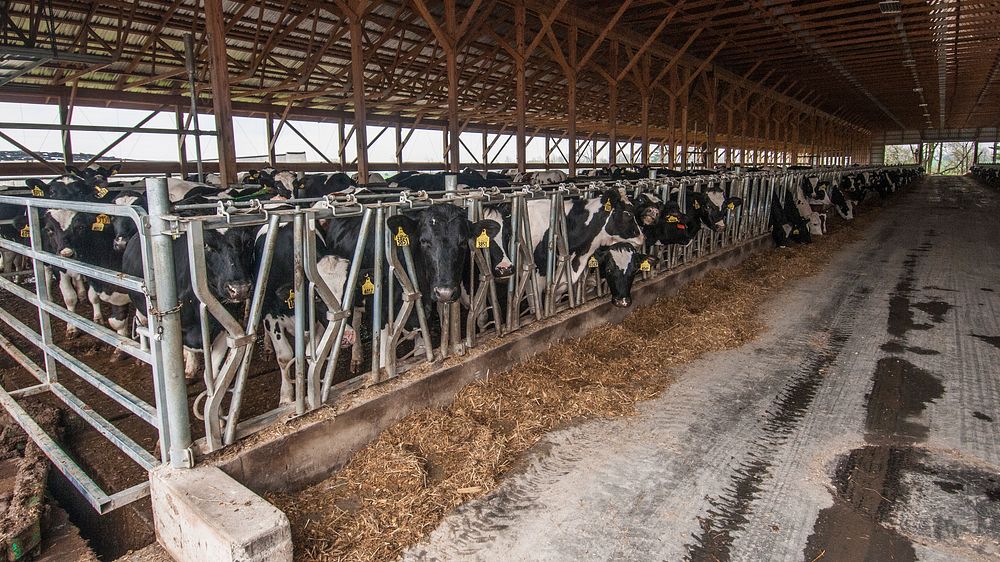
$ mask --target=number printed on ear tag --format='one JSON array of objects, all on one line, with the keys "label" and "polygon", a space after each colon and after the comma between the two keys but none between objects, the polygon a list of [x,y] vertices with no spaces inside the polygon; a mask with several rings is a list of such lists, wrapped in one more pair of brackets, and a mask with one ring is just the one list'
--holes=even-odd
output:
[{"label": "number printed on ear tag", "polygon": [[373,295],[375,290],[375,286],[370,277],[371,276],[366,274],[363,282],[361,286],[361,291],[362,295]]},{"label": "number printed on ear tag", "polygon": [[598,263],[597,259],[593,256],[591,256],[588,261],[588,268],[592,269],[597,268],[599,264]]}]

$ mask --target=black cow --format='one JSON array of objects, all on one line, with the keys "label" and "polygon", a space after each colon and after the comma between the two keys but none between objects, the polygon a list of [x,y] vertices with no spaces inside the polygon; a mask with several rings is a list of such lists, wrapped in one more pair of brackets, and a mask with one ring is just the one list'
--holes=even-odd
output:
[{"label": "black cow", "polygon": [[[685,198],[688,215],[695,219],[689,223],[689,236],[693,237],[697,235],[702,225],[716,232],[721,232],[725,228],[728,212],[742,205],[742,199],[738,197],[726,197],[725,191],[717,187],[711,187],[703,191],[699,192],[690,189],[686,189]],[[679,201],[679,188],[674,188],[671,192],[671,200],[675,202]]]},{"label": "black cow", "polygon": [[[222,233],[207,229],[204,234],[205,246],[206,271],[200,273],[207,276],[209,291],[229,308],[238,317],[243,304],[251,294],[253,282],[251,257],[247,244],[247,229],[234,228]],[[199,313],[199,304],[192,287],[191,268],[188,256],[186,235],[182,235],[173,241],[173,253],[184,350],[185,376],[190,379],[196,374],[199,364],[198,358],[202,347],[202,334]],[[140,242],[137,235],[129,241],[122,258],[122,269],[124,273],[139,277],[144,276]],[[137,318],[140,324],[146,324],[147,315],[146,300],[143,294],[129,291],[129,296],[136,309]],[[221,325],[213,318],[209,318],[209,341],[215,343],[222,331]],[[213,362],[217,369],[224,355],[222,346],[213,345]]]},{"label": "black cow", "polygon": [[693,239],[692,231],[697,232],[697,228],[693,225],[694,219],[681,211],[678,204],[674,201],[663,202],[659,197],[651,193],[641,193],[637,199],[636,212],[638,223],[646,239],[647,244],[652,245],[658,243],[664,245],[676,244],[685,245]]}]

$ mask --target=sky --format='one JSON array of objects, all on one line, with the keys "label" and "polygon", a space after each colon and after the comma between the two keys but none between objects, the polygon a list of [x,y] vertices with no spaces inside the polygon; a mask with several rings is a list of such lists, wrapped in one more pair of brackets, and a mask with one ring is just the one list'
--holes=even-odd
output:
[{"label": "sky", "polygon": [[[124,159],[177,161],[176,137],[171,134],[134,133],[109,152],[110,156]],[[85,107],[75,107],[71,123],[78,125],[133,126],[148,115],[148,111]],[[267,151],[264,119],[235,117],[233,121],[237,158],[265,155]],[[0,122],[58,124],[58,106],[14,103],[0,103]],[[404,148],[404,162],[441,162],[443,139],[440,131],[416,130]],[[290,122],[330,159],[336,162],[338,146],[337,123]],[[6,133],[32,150],[62,152],[61,137],[58,131],[4,129]],[[71,135],[73,152],[96,154],[121,135],[116,132],[78,132]],[[276,145],[276,153],[305,152],[308,162],[322,162],[322,157],[287,127],[279,136]],[[369,162],[395,162],[394,131],[387,131],[369,150]],[[176,125],[174,112],[163,112],[150,120],[144,127],[173,129]],[[514,142],[509,142],[498,158],[495,151],[506,142],[504,137],[495,144],[491,156],[497,162],[514,162],[516,158]],[[527,146],[527,161],[544,161],[544,140],[538,137]],[[462,140],[477,158],[481,156],[482,138],[481,133],[463,133]],[[218,157],[213,137],[202,137],[203,158],[209,160]],[[203,130],[214,130],[214,116],[201,114],[198,121]],[[356,146],[353,138],[348,142],[347,155],[348,162],[356,158]],[[0,138],[0,150],[18,150],[11,144]],[[381,128],[368,126],[369,141],[375,138]],[[192,139],[187,145],[188,157],[194,160],[194,144]],[[462,162],[472,161],[472,157],[462,148]],[[562,159],[557,150],[551,155],[554,163]],[[488,142],[492,142],[496,135],[488,135]],[[561,148],[566,152],[565,140]]]}]

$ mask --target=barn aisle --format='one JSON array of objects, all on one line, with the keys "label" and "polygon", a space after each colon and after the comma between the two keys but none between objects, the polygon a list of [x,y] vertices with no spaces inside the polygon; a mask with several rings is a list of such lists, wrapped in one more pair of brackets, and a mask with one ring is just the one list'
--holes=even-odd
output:
[{"label": "barn aisle", "polygon": [[1000,553],[1000,295],[1000,195],[966,178],[930,177],[890,208],[867,230],[864,240],[846,248],[823,273],[792,285],[768,306],[767,322],[771,329],[752,345],[710,355],[688,365],[665,395],[644,405],[636,417],[583,424],[555,433],[536,449],[524,468],[486,498],[461,506],[423,543],[406,554],[408,559],[551,560],[996,560]]}]

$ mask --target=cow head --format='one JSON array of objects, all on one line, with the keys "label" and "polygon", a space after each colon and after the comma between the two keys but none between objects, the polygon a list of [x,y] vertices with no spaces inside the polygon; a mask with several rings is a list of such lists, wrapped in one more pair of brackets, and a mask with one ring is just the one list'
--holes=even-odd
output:
[{"label": "cow head", "polygon": [[287,198],[292,198],[296,187],[296,182],[300,181],[294,172],[286,170],[274,173],[272,177],[273,179],[273,186],[281,197]]},{"label": "cow head", "polygon": [[[95,163],[81,169],[71,165],[64,166],[68,176],[84,181],[95,188],[98,200],[106,194],[107,183],[110,177],[119,173],[122,166],[120,163],[105,167]],[[104,189],[96,189],[97,185]]]},{"label": "cow head", "polygon": [[394,215],[387,220],[387,225],[398,246],[403,239],[412,246],[421,266],[420,273],[432,301],[443,303],[453,302],[459,297],[462,276],[469,253],[469,242],[485,231],[491,239],[499,233],[500,225],[495,221],[486,219],[473,223],[466,218],[466,212],[457,206],[441,203],[411,215]]},{"label": "cow head", "polygon": [[830,190],[830,200],[839,215],[846,220],[851,220],[854,218],[853,213],[853,204],[847,197],[841,189],[837,187],[832,187]]},{"label": "cow head", "polygon": [[641,271],[651,269],[656,259],[638,252],[630,243],[622,242],[613,245],[598,248],[593,254],[593,258],[602,277],[607,281],[613,304],[618,307],[627,307],[632,304],[631,289],[637,274]]},{"label": "cow head", "polygon": [[[127,246],[129,239],[137,233],[137,228],[134,222],[130,217],[120,216],[116,216],[112,218],[111,222],[115,235],[112,247],[117,252],[123,252]],[[136,206],[145,207],[145,196],[136,192],[121,192],[114,200],[115,205]]]},{"label": "cow head", "polygon": [[85,213],[62,209],[50,209],[44,214],[43,225],[45,248],[63,257],[85,261],[92,260],[111,248],[114,233],[110,215]]},{"label": "cow head", "polygon": [[600,198],[600,205],[599,212],[607,217],[604,228],[608,235],[626,240],[641,239],[642,235],[636,216],[636,207],[625,193],[621,189],[613,188],[605,191]]},{"label": "cow head", "polygon": [[252,235],[247,228],[232,228],[223,233],[207,229],[204,234],[206,270],[212,273],[208,277],[209,287],[215,296],[225,303],[237,303],[245,301],[250,296],[253,284],[252,249]]},{"label": "cow head", "polygon": [[[495,279],[508,279],[514,272],[513,264],[507,253],[507,247],[509,239],[510,221],[510,206],[505,204],[494,207],[487,207],[483,209],[483,219],[490,220],[499,225],[497,233],[490,237],[489,253],[491,265],[493,269],[493,275]],[[478,239],[482,234],[481,230],[476,238],[478,243]]]},{"label": "cow head", "polygon": [[692,240],[697,229],[697,219],[682,212],[676,202],[671,201],[664,204],[662,216],[652,231],[653,241],[666,245],[675,244],[686,245]]},{"label": "cow head", "polygon": [[742,205],[742,199],[738,197],[726,197],[723,190],[716,188],[710,188],[702,192],[687,191],[689,206],[692,210],[691,214],[707,227],[717,232],[724,230],[729,211],[733,210]]},{"label": "cow head", "polygon": [[34,197],[62,200],[72,200],[76,201],[87,200],[98,200],[108,193],[106,179],[100,178],[82,179],[76,176],[68,175],[56,178],[47,183],[41,179],[33,178],[26,180],[26,184]]}]

